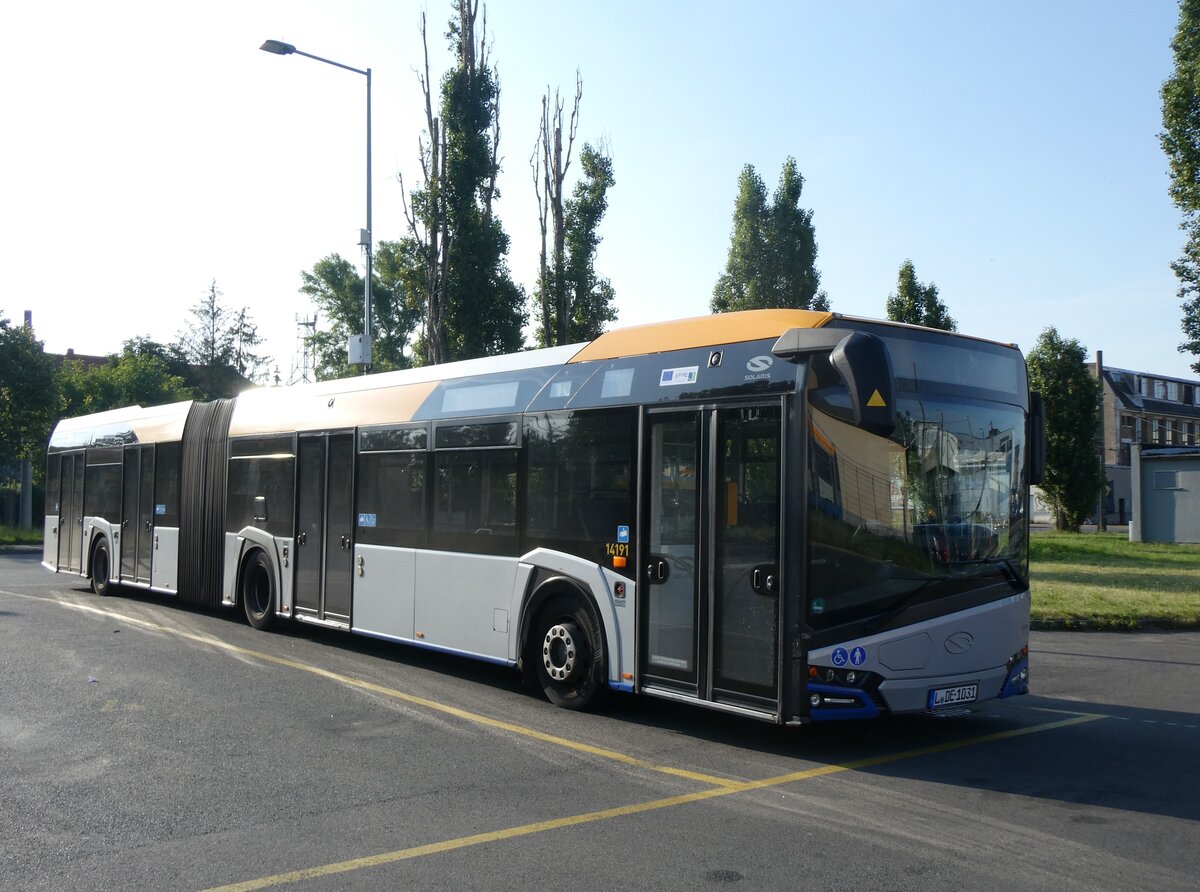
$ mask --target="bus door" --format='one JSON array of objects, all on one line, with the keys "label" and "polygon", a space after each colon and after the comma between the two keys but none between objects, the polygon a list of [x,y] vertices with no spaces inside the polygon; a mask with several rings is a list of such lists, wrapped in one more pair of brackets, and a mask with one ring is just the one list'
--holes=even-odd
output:
[{"label": "bus door", "polygon": [[777,668],[781,462],[781,407],[778,403],[685,411],[651,412],[646,417],[646,473],[643,483],[643,557],[640,569],[642,616],[641,670],[644,683],[694,697],[773,709],[778,699]]},{"label": "bus door", "polygon": [[295,604],[298,611],[325,620],[348,622],[350,617],[354,526],[352,481],[353,477],[354,437],[352,433],[301,435],[299,440],[295,578]]},{"label": "bus door", "polygon": [[154,475],[153,446],[126,446],[123,458],[123,488],[120,556],[120,576],[122,580],[147,585],[151,582],[151,563]]},{"label": "bus door", "polygon": [[73,454],[63,454],[61,460],[61,485],[59,523],[59,541],[58,568],[70,571],[81,572],[83,506],[83,490],[85,463],[85,453],[81,451]]}]

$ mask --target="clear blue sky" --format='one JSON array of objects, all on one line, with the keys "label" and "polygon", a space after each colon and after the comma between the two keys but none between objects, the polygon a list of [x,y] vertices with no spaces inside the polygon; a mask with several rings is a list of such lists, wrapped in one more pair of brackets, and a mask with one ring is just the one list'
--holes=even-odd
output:
[{"label": "clear blue sky", "polygon": [[[902,261],[911,257],[921,281],[934,281],[961,330],[1030,347],[1047,325],[1103,354],[1109,365],[1193,378],[1180,343],[1180,309],[1170,265],[1182,243],[1157,134],[1161,129],[1159,86],[1170,73],[1175,2],[672,2],[491,0],[487,26],[502,84],[502,217],[511,239],[510,265],[516,279],[531,289],[538,259],[537,217],[528,163],[546,86],[571,91],[577,66],[584,80],[579,140],[607,140],[617,175],[596,264],[615,286],[621,325],[703,314],[726,258],[737,175],[750,162],[772,188],[787,155],[795,156],[806,181],[801,204],[813,210],[823,287],[840,313],[880,317]],[[51,351],[110,352],[134,334],[170,342],[214,277],[228,306],[249,306],[286,379],[294,355],[296,318],[312,311],[299,289],[301,271],[333,251],[361,262],[356,235],[365,222],[365,79],[304,58],[271,56],[257,47],[271,37],[373,73],[375,239],[399,238],[404,228],[398,170],[412,183],[424,116],[414,68],[421,64],[419,14],[428,10],[433,78],[450,64],[444,33],[450,4],[376,0],[69,3],[23,4],[6,11],[1,44],[0,236],[5,268],[0,310],[15,321],[32,308],[37,332]]]}]

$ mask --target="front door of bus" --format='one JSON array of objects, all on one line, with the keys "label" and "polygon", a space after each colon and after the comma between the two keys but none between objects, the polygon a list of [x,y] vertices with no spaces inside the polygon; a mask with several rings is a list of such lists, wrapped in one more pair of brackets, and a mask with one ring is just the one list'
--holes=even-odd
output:
[{"label": "front door of bus", "polygon": [[777,700],[781,408],[773,404],[647,414],[644,492],[644,551],[640,575],[643,611],[642,674],[645,683],[706,699],[768,707]]},{"label": "front door of bus", "polygon": [[353,463],[353,433],[302,435],[299,440],[296,555],[295,568],[295,604],[298,611],[322,620],[349,622],[351,605],[353,509],[352,485]]}]

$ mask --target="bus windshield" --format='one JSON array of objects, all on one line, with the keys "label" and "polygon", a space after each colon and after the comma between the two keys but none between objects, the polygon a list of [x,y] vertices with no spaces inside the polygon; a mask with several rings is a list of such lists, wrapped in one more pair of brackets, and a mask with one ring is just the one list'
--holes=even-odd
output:
[{"label": "bus windshield", "polygon": [[907,606],[1004,582],[1024,591],[1027,572],[1024,507],[1025,415],[1020,407],[1001,402],[897,391],[895,396],[897,424],[890,438],[880,438],[835,417],[835,410],[823,411],[820,399],[810,401],[808,510],[810,545],[808,620],[815,629],[898,613]]}]

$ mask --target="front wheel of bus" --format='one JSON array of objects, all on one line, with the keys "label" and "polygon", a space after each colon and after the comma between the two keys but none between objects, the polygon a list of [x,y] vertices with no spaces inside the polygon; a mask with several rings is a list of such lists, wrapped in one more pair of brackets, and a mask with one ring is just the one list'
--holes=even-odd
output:
[{"label": "front wheel of bus", "polygon": [[537,677],[548,700],[555,705],[569,709],[582,710],[593,704],[604,685],[604,659],[599,625],[586,605],[578,598],[557,595],[540,610],[531,641],[530,655],[535,664]]},{"label": "front wheel of bus", "polygon": [[256,630],[269,630],[275,622],[276,589],[273,568],[267,555],[262,550],[255,550],[247,559],[241,572],[240,594],[246,617],[249,622]]},{"label": "front wheel of bus", "polygon": [[91,585],[93,592],[100,596],[104,596],[112,593],[114,587],[110,580],[111,566],[108,547],[106,539],[100,539],[93,549],[90,566],[91,576]]}]

